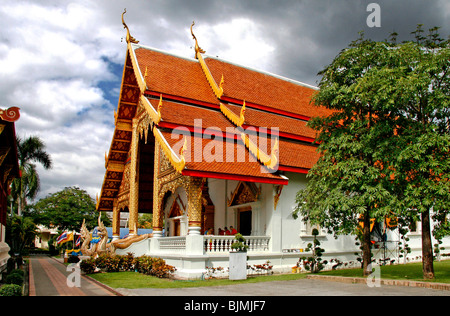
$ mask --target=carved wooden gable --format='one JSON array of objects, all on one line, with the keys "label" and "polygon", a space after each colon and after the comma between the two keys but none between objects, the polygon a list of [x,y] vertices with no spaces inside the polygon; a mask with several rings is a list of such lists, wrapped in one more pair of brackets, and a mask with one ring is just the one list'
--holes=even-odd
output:
[{"label": "carved wooden gable", "polygon": [[228,206],[240,205],[257,201],[260,194],[260,188],[259,188],[252,182],[250,182],[240,181],[233,193],[231,199],[228,200]]},{"label": "carved wooden gable", "polygon": [[181,216],[184,214],[185,208],[185,207],[179,195],[177,195],[172,204],[169,214],[169,218],[171,218]]}]

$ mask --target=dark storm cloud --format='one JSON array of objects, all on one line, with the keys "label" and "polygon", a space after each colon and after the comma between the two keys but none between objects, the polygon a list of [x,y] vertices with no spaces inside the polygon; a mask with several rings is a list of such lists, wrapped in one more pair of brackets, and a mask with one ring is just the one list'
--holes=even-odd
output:
[{"label": "dark storm cloud", "polygon": [[[16,125],[16,133],[21,136],[38,135],[43,139],[54,161],[54,168],[50,171],[41,170],[42,196],[74,184],[86,190],[93,196],[100,191],[104,174],[104,152],[108,151],[113,131],[113,111],[116,107],[126,49],[125,32],[120,16],[126,7],[125,20],[132,34],[141,44],[193,58],[193,40],[189,30],[192,20],[196,22],[195,31],[201,47],[209,54],[233,61],[242,65],[256,68],[310,84],[316,85],[320,78],[316,75],[363,30],[368,38],[383,40],[393,31],[399,33],[398,41],[411,39],[417,24],[422,23],[425,30],[435,26],[441,26],[441,38],[450,35],[450,2],[446,0],[419,1],[415,0],[231,0],[73,0],[69,1],[51,0],[41,1],[6,1],[0,8],[1,27],[0,32],[0,107],[17,106],[21,107],[21,119]],[[381,27],[369,28],[366,23],[368,3],[379,3],[381,11]]]},{"label": "dark storm cloud", "polygon": [[[287,0],[283,1],[253,0],[210,1],[206,0],[187,1],[167,0],[145,2],[138,10],[131,13],[139,22],[139,31],[143,36],[142,41],[151,46],[162,47],[168,39],[190,42],[183,30],[188,29],[193,19],[197,25],[222,23],[243,17],[251,20],[261,26],[266,41],[276,48],[271,61],[272,69],[265,69],[287,77],[311,84],[317,84],[317,72],[324,68],[339,52],[359,36],[357,32],[364,31],[366,37],[376,40],[384,40],[394,31],[399,34],[398,40],[407,40],[412,38],[411,33],[420,22],[426,30],[435,26],[442,26],[441,33],[447,36],[450,32],[447,21],[449,8],[445,6],[445,1],[433,0],[429,1],[409,0],[396,1],[388,0],[379,1],[359,0],[334,1],[328,0],[311,1]],[[381,27],[368,27],[366,20],[369,14],[366,7],[373,2],[379,4],[381,12]],[[209,51],[220,52],[221,47],[202,47]],[[161,18],[168,22],[167,26],[162,25]]]}]

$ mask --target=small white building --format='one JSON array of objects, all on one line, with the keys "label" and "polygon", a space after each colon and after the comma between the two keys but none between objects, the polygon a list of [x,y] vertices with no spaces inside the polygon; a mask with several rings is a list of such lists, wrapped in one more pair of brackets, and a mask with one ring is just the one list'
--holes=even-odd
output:
[{"label": "small white building", "polygon": [[35,239],[34,246],[37,248],[48,249],[49,247],[49,242],[52,237],[58,234],[58,232],[56,228],[49,228],[42,225],[38,225],[37,228],[37,233]]}]

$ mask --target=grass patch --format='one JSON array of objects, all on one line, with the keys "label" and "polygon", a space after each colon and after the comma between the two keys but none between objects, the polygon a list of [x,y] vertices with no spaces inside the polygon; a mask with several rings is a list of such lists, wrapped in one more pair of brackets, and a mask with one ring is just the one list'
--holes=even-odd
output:
[{"label": "grass patch", "polygon": [[159,278],[134,272],[114,272],[110,273],[101,273],[89,274],[89,276],[113,288],[125,288],[129,289],[144,288],[179,288],[198,287],[217,286],[232,285],[246,283],[251,283],[277,281],[298,280],[306,277],[306,274],[280,274],[261,276],[250,276],[245,280],[212,279],[204,280],[175,280],[164,278]]},{"label": "grass patch", "polygon": [[[443,283],[450,283],[450,260],[445,260],[438,262],[434,262],[435,280],[424,280],[422,270],[422,262],[403,264],[381,266],[380,275],[382,279],[404,280],[419,281],[425,281]],[[343,270],[325,271],[320,272],[321,275],[329,275],[349,277],[363,277],[362,269],[341,269]]]}]

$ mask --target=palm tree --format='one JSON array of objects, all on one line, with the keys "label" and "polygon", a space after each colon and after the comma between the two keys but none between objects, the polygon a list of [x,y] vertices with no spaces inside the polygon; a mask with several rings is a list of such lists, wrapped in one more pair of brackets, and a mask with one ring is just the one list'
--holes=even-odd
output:
[{"label": "palm tree", "polygon": [[52,161],[50,155],[45,152],[45,145],[39,137],[35,136],[31,136],[23,140],[19,137],[17,137],[17,145],[19,166],[21,173],[21,177],[13,180],[11,191],[12,198],[17,204],[18,210],[18,214],[21,215],[27,203],[27,199],[34,199],[36,196],[40,188],[40,183],[39,176],[36,170],[36,165],[32,162],[38,162],[47,170],[52,167]]}]

